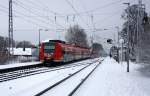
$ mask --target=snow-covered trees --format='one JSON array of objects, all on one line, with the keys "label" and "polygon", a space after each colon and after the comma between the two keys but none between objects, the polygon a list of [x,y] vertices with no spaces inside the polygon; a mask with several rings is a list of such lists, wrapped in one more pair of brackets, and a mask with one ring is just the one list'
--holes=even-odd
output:
[{"label": "snow-covered trees", "polygon": [[[123,14],[122,13],[122,17],[125,21],[126,20],[123,26],[122,32],[121,33],[123,34],[121,34],[125,41],[126,42],[127,42],[127,38],[129,35],[129,42],[130,54],[130,58],[135,58],[137,59],[137,56],[142,56],[141,55],[143,50],[143,46],[144,47],[148,48],[146,43],[147,41],[144,40],[145,37],[149,36],[148,34],[150,33],[145,31],[148,29],[145,29],[145,27],[148,21],[147,14],[143,8],[140,8],[139,11],[139,18],[138,15],[138,5],[133,5],[131,6],[126,9],[125,10]],[[127,37],[128,23],[129,25],[129,34]],[[149,39],[148,37],[148,41],[150,41]],[[141,57],[139,58],[138,59],[143,58]],[[138,33],[137,31],[138,28]],[[137,22],[138,21],[140,22]],[[138,55],[137,54],[138,52]]]},{"label": "snow-covered trees", "polygon": [[97,43],[93,43],[92,48],[92,54],[96,56],[105,56],[106,54],[103,48],[102,44]]}]

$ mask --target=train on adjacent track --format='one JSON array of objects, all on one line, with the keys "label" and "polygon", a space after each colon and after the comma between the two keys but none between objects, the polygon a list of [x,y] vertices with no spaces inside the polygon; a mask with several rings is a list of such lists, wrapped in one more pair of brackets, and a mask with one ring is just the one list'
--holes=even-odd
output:
[{"label": "train on adjacent track", "polygon": [[64,63],[73,61],[83,59],[90,58],[91,56],[91,52],[89,48],[85,48],[69,44],[67,44],[63,41],[59,40],[49,40],[46,42],[42,42],[40,45],[40,54],[39,52],[40,61],[41,61],[45,63]]}]

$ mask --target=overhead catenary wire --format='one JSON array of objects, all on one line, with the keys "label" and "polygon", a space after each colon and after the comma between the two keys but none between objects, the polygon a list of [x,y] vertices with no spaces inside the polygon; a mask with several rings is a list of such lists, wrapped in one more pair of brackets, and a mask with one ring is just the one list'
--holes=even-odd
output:
[{"label": "overhead catenary wire", "polygon": [[[47,9],[47,10],[42,10],[42,11],[48,11],[49,13],[56,14],[56,15],[63,15],[61,13],[56,12],[49,9],[48,6],[42,2],[41,2],[39,0],[36,0],[36,2],[34,2],[30,0],[25,0],[25,2],[28,2],[30,4],[34,5],[34,7],[32,6],[34,9],[41,10],[42,6],[44,9]],[[44,5],[45,7],[43,7]],[[41,5],[43,5],[41,6]],[[38,4],[39,3],[39,4]]]},{"label": "overhead catenary wire", "polygon": [[[38,18],[30,19],[30,20],[26,19],[26,17],[29,17],[27,15],[23,13],[13,9],[13,11],[14,11],[15,15],[17,14],[20,14],[16,16],[12,16],[17,18],[22,19],[25,21],[29,22],[29,23],[35,24],[35,25],[38,25],[39,27],[43,27],[46,28],[45,26],[43,26],[42,25],[38,23],[40,21],[41,23],[43,23],[43,24],[48,24],[49,25],[49,23]],[[8,10],[8,8],[2,5],[0,5],[1,8],[6,9],[2,11],[5,12],[6,14],[8,14],[8,11],[5,11],[5,10]],[[33,20],[36,20],[37,21],[37,23],[34,21]],[[49,28],[47,27],[47,29]],[[21,16],[20,16],[21,15]]]},{"label": "overhead catenary wire", "polygon": [[102,6],[100,6],[91,10],[84,11],[82,12],[74,13],[64,14],[69,16],[72,15],[83,15],[88,13],[92,13],[102,10],[103,8],[107,8],[119,3],[123,1],[126,1],[124,0],[116,0],[118,1],[114,1],[106,4]]},{"label": "overhead catenary wire", "polygon": [[4,10],[5,9],[0,9],[0,12],[2,12],[8,15],[8,11]]},{"label": "overhead catenary wire", "polygon": [[[112,6],[121,2],[122,1],[126,1],[124,0],[119,0],[108,3],[102,6],[100,6],[91,10],[83,11],[84,12],[72,13],[67,14],[56,12],[54,11],[49,9],[48,6],[39,0],[36,0],[36,2],[34,2],[30,0],[26,0],[24,1],[30,3],[28,4],[36,5],[32,7],[37,10],[41,10],[42,7],[45,6],[45,9],[48,9],[48,12],[53,14],[57,14],[56,15],[61,17],[61,16],[65,17],[63,16],[69,16],[73,15],[71,16],[76,15],[83,15],[89,13],[93,13],[98,11],[104,8],[106,8]],[[47,10],[43,10],[41,11],[45,11]],[[42,5],[44,6],[41,6]]]},{"label": "overhead catenary wire", "polygon": [[[56,15],[57,17],[61,15],[61,14],[54,12],[52,13],[56,13]],[[27,0],[25,1],[29,1],[31,4],[31,1],[34,5],[35,3],[32,2],[34,1]],[[34,16],[35,17],[47,17],[45,16]],[[36,8],[39,9],[41,7]],[[32,16],[28,16],[28,17],[32,17]],[[39,5],[41,3],[40,1]],[[40,0],[38,0],[38,1],[39,1]],[[111,3],[110,2],[110,4],[111,4]],[[78,15],[79,15],[79,14],[78,13]],[[75,15],[74,16],[75,18]]]},{"label": "overhead catenary wire", "polygon": [[[93,30],[92,29],[93,33],[91,37],[91,43],[93,46],[95,35],[95,31],[96,33],[95,29],[94,18],[93,14],[90,14],[89,12],[85,13],[90,17],[91,21],[91,26],[92,24]],[[83,0],[80,0],[80,2],[81,5],[85,12],[87,11],[85,6],[83,2],[81,1]],[[93,48],[92,47],[92,49],[93,49]],[[79,0],[78,0],[78,1],[79,1]]]},{"label": "overhead catenary wire", "polygon": [[[53,18],[53,15],[55,15],[56,17],[61,17],[62,18],[63,17],[64,20],[66,16],[62,16],[62,14],[59,13],[54,11],[50,10],[50,8],[48,7],[48,5],[44,4],[43,2],[41,2],[39,0],[36,0],[36,2],[34,2],[30,0],[25,0],[25,2],[28,2],[28,4],[31,4],[32,6],[30,6],[28,5],[28,7],[35,9],[36,11],[39,11],[39,12],[47,12],[47,15],[46,16],[33,16],[33,17],[50,17]],[[57,21],[57,24],[56,25],[60,26],[60,27],[64,27],[63,24],[59,24],[59,22]],[[54,22],[54,20],[51,19],[51,21],[53,21]],[[49,15],[48,14],[51,14],[51,16]],[[32,17],[32,16],[29,16],[29,17]],[[43,9],[42,11],[41,9]],[[38,3],[40,3],[38,4]],[[43,6],[45,6],[43,7]],[[34,6],[33,5],[34,5]],[[41,10],[41,11],[40,10]],[[49,18],[50,19],[50,18]],[[64,21],[65,21],[65,20]]]},{"label": "overhead catenary wire", "polygon": [[[84,15],[87,14],[88,11],[84,11],[85,13],[83,15],[82,14],[77,14],[77,17],[78,15],[82,15],[82,16]],[[63,15],[63,14],[56,13],[56,15],[57,17]],[[24,0],[28,2],[28,1],[34,2],[32,0]],[[74,16],[76,16],[76,13],[74,13],[72,15],[74,14]],[[31,17],[26,15],[26,14],[25,19],[26,17]],[[97,12],[98,10],[95,10],[94,12]],[[39,17],[36,14],[35,17]],[[116,1],[117,4],[117,1],[120,1],[120,0],[118,0]],[[40,9],[40,7],[37,7],[37,9],[39,8]],[[40,0],[37,0],[37,1],[40,1]],[[109,7],[109,6],[106,6],[106,7]],[[111,3],[109,3],[110,5]],[[91,11],[92,13],[93,11]],[[53,12],[51,12],[53,14]],[[66,16],[65,14],[64,16]],[[35,4],[35,3],[32,3]],[[115,4],[115,3],[112,3]],[[77,12],[80,13],[80,12]],[[94,16],[95,14],[93,15]],[[85,15],[88,16],[88,15]],[[43,17],[43,16],[40,16]],[[39,4],[40,4],[40,3]],[[38,4],[37,4],[38,5]],[[103,6],[104,7],[104,6]],[[31,10],[32,10],[32,9]],[[55,12],[54,13],[55,13]],[[17,17],[17,16],[16,17]],[[23,16],[22,16],[23,17]],[[46,17],[46,16],[45,16]],[[32,20],[31,21],[32,21]],[[38,21],[38,20],[37,20]],[[40,21],[41,22],[41,21]],[[43,22],[44,23],[44,22]]]},{"label": "overhead catenary wire", "polygon": [[[19,14],[19,16],[14,16],[12,17],[21,18],[23,20],[28,22],[39,26],[39,27],[43,27],[46,28],[46,27],[41,25],[42,24],[36,23],[34,22],[32,18],[32,20],[29,20],[25,19],[26,15],[26,14],[23,13],[13,9],[14,13],[15,14]],[[2,5],[0,5],[0,7],[6,10],[8,10],[8,8]],[[8,11],[5,12],[6,11],[2,11],[4,12],[7,14],[8,14]],[[39,22],[40,20],[36,18],[37,21]],[[45,25],[45,22],[41,22],[44,23]],[[47,28],[48,28],[49,27],[47,27]],[[35,19],[34,19],[34,20],[35,20]]]},{"label": "overhead catenary wire", "polygon": [[[76,14],[78,14],[78,12],[71,2],[69,0],[65,0],[68,4],[69,5],[70,5],[72,9],[73,9]],[[88,23],[86,22],[85,21],[79,14],[80,19],[84,22],[83,23],[89,27],[90,27]]]},{"label": "overhead catenary wire", "polygon": [[119,15],[117,13],[119,12],[117,11],[112,14],[107,16],[101,20],[97,20],[94,24],[97,24],[103,22],[104,25],[104,22],[108,21],[114,17],[114,16]]},{"label": "overhead catenary wire", "polygon": [[[38,15],[36,13],[30,10],[29,10],[26,8],[22,6],[17,3],[15,3],[15,4],[24,9],[31,12],[33,14]],[[47,24],[51,24],[42,19],[36,18],[37,19],[42,22]],[[24,13],[18,12],[16,13],[20,13],[22,14]],[[26,16],[25,13],[24,16]],[[17,17],[17,16],[16,15],[16,17]],[[27,17],[28,17],[28,16],[27,15]],[[34,19],[35,19],[35,18],[34,17]]]},{"label": "overhead catenary wire", "polygon": [[[22,8],[34,15],[33,14],[37,16],[39,15],[39,13],[36,13],[37,11],[33,11],[31,9],[28,9],[27,7],[25,7],[25,5],[23,6],[23,3],[17,0],[15,0],[18,1],[18,2],[14,3],[21,7]],[[51,22],[56,22],[53,20],[52,19],[48,18]],[[64,27],[63,26],[57,23],[57,26]],[[41,17],[42,19],[47,19],[47,18],[43,18]],[[49,22],[49,24],[51,23]],[[19,2],[19,3],[18,3]],[[54,24],[53,24],[54,25]]]},{"label": "overhead catenary wire", "polygon": [[[18,12],[20,13],[16,12],[16,10],[14,11],[17,13],[22,15],[26,15],[25,14],[20,14],[22,13]],[[31,21],[33,23],[31,20],[30,21],[28,20],[31,24]],[[36,25],[40,25],[38,24],[36,24]],[[28,16],[24,16],[26,17]],[[107,20],[106,18],[105,20]],[[39,21],[38,19],[37,21]],[[35,24],[35,21],[34,23]]]},{"label": "overhead catenary wire", "polygon": [[[93,30],[95,28],[94,21],[94,15],[89,13],[90,12],[85,13],[91,18],[91,23],[93,27]],[[85,6],[83,2],[81,1],[83,0],[80,0],[80,2],[81,5],[85,12],[87,11]],[[79,0],[78,0],[78,1],[79,1]]]}]

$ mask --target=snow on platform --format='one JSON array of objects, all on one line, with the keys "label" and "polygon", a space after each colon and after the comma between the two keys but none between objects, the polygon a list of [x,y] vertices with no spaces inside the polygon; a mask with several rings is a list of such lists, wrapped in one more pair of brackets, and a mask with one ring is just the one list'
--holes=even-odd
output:
[{"label": "snow on platform", "polygon": [[34,65],[41,64],[41,62],[28,62],[24,63],[16,63],[4,65],[0,65],[0,70],[3,69],[15,68],[16,67],[27,66]]},{"label": "snow on platform", "polygon": [[[150,69],[150,65],[144,65],[130,63],[130,71],[128,74],[126,71],[126,63],[120,64],[119,64],[112,59],[108,58],[106,58],[103,63],[99,66],[99,68],[95,70],[95,72],[91,75],[89,79],[86,80],[86,82],[84,82],[83,86],[80,87],[77,91],[74,96],[150,96]],[[148,68],[144,66],[149,66],[149,70],[149,71],[145,71],[145,68]]]}]

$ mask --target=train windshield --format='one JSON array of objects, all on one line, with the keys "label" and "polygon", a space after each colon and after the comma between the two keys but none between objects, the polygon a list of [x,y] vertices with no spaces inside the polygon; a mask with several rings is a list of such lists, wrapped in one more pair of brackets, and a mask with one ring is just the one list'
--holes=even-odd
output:
[{"label": "train windshield", "polygon": [[45,43],[44,46],[44,53],[54,53],[55,47],[55,42],[48,42],[50,43]]}]

